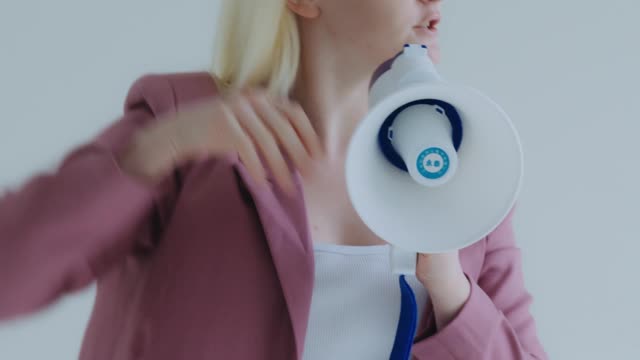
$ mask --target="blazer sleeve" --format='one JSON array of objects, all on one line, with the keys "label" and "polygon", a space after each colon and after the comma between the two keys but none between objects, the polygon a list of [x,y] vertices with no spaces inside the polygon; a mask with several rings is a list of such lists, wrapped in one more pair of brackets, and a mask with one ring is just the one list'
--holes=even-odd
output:
[{"label": "blazer sleeve", "polygon": [[431,336],[413,344],[412,353],[416,360],[470,360],[474,359],[499,360],[547,360],[548,356],[538,338],[534,319],[528,310],[533,298],[525,288],[523,276],[520,250],[516,245],[512,222],[515,206],[500,225],[485,238],[486,246],[485,260],[477,282],[465,273],[471,285],[471,293],[466,303],[454,319],[445,327]]},{"label": "blazer sleeve", "polygon": [[38,310],[52,303],[62,295],[87,285],[132,251],[150,247],[164,220],[168,216],[177,193],[176,172],[153,187],[124,173],[116,160],[136,131],[154,121],[159,113],[175,111],[175,100],[169,80],[159,75],[147,74],[137,79],[128,90],[122,116],[93,139],[71,150],[54,172],[37,174],[15,191],[6,191],[0,198],[0,321]]}]

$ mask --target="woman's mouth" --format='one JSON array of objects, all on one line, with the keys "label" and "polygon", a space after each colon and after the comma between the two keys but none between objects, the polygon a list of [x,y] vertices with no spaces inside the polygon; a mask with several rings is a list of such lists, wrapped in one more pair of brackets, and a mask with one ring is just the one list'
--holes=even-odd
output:
[{"label": "woman's mouth", "polygon": [[415,26],[414,29],[419,35],[429,37],[436,37],[438,33],[438,31],[436,27],[422,26]]},{"label": "woman's mouth", "polygon": [[425,19],[422,23],[415,26],[414,25],[414,29],[420,34],[429,36],[433,37],[438,35],[438,31],[437,27],[440,21],[440,17],[434,17],[436,18],[429,19]]}]

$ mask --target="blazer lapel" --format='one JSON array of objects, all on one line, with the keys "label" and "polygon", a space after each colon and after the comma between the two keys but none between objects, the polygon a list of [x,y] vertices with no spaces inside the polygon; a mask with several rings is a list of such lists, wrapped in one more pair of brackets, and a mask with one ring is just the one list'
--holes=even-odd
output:
[{"label": "blazer lapel", "polygon": [[[258,186],[239,159],[236,154],[233,161],[254,200],[280,282],[289,312],[291,325],[293,330],[297,359],[302,358],[313,289],[315,265],[312,242],[309,230],[301,178],[299,172],[293,171],[294,180],[297,190],[296,194],[292,199],[283,193],[274,183],[274,179],[267,169],[270,189],[262,189]],[[431,303],[428,298],[423,317],[417,327],[413,343],[421,341],[435,333],[435,320]],[[290,163],[289,159],[285,156],[286,160]]]},{"label": "blazer lapel", "polygon": [[[302,356],[313,287],[314,273],[314,257],[310,234],[308,228],[306,210],[300,174],[296,171],[292,171],[297,190],[296,196],[292,198],[283,193],[274,184],[273,178],[267,166],[268,179],[271,184],[270,189],[260,189],[241,162],[237,153],[228,153],[229,159],[235,166],[253,198],[280,282],[290,316],[296,350],[298,360]],[[176,92],[178,104],[218,93],[215,82],[209,72],[198,72],[180,76],[185,81],[172,80],[181,90]],[[294,168],[291,160],[285,152],[284,156],[290,168]]]},{"label": "blazer lapel", "polygon": [[267,169],[270,189],[260,188],[235,154],[235,165],[241,177],[252,196],[270,249],[272,258],[278,275],[289,312],[295,343],[297,359],[302,358],[305,337],[306,333],[314,279],[314,256],[308,226],[300,175],[296,170],[293,174],[297,190],[296,195],[292,198],[283,193],[274,183],[273,178]]}]

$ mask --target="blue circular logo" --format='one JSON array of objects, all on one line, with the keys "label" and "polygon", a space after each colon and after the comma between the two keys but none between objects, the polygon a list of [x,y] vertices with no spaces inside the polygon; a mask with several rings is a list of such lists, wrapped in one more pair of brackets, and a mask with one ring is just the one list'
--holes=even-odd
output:
[{"label": "blue circular logo", "polygon": [[444,176],[447,172],[450,166],[448,154],[440,148],[436,147],[432,147],[423,151],[417,158],[416,166],[421,175],[429,179],[438,179]]}]

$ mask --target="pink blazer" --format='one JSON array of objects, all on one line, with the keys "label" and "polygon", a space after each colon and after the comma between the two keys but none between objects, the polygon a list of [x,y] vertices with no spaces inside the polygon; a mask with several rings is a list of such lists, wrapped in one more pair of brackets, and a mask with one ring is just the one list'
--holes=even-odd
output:
[{"label": "pink blazer", "polygon": [[[272,360],[301,359],[306,331],[314,278],[314,258],[299,173],[295,173],[298,195],[290,199],[275,185],[269,190],[259,190],[234,152],[194,162],[178,168],[156,187],[148,186],[121,171],[115,159],[135,131],[157,120],[156,115],[176,112],[186,103],[217,94],[214,81],[206,72],[144,75],[132,85],[126,98],[123,116],[92,140],[70,151],[55,172],[39,174],[15,191],[8,191],[0,197],[0,319],[13,318],[40,310],[63,296],[97,281],[97,296],[80,353],[81,360],[209,360],[213,359]],[[471,283],[471,296],[454,321],[436,333],[432,307],[428,306],[413,343],[412,358],[421,360],[482,359],[548,359],[536,333],[536,325],[528,309],[533,299],[524,287],[520,251],[515,242],[512,221],[513,211],[492,233],[460,252],[461,264]]]}]

